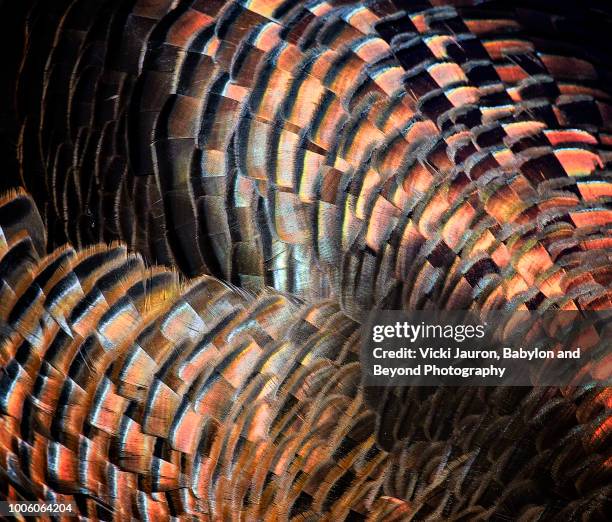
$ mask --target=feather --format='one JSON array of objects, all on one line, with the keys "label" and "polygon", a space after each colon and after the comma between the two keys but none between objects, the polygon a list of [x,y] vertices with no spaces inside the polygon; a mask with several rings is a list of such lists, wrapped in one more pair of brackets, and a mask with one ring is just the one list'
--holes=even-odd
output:
[{"label": "feather", "polygon": [[[83,517],[108,519],[189,517],[261,520],[609,519],[608,399],[606,389],[485,389],[365,388],[360,384],[359,323],[372,308],[496,310],[510,305],[530,309],[606,309],[610,307],[610,107],[609,12],[586,0],[580,9],[562,2],[453,0],[288,2],[284,0],[93,2],[35,2],[26,23],[27,43],[18,79],[19,163],[25,188],[0,198],[0,362],[0,465],[2,498],[75,500]],[[591,370],[605,373],[607,359]]]}]

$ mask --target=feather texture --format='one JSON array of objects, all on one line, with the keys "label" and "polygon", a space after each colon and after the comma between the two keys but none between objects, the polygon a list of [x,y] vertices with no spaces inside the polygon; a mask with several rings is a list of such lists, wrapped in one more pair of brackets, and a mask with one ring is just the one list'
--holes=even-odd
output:
[{"label": "feather texture", "polygon": [[0,496],[9,499],[75,500],[84,518],[165,520],[170,517],[215,520],[610,520],[610,391],[606,388],[529,389],[373,388],[360,385],[360,321],[371,308],[498,310],[605,309],[611,308],[612,89],[609,53],[599,45],[611,24],[610,12],[587,0],[581,12],[547,0],[374,0],[370,1],[208,0],[60,0],[31,3],[17,93],[21,129],[18,154],[25,191],[12,192],[0,200],[0,361]]},{"label": "feather texture", "polygon": [[[605,520],[609,510],[610,491],[608,389],[473,389],[461,394],[450,388],[365,390],[360,386],[359,327],[330,300],[309,304],[272,291],[256,297],[208,276],[182,282],[173,271],[146,268],[139,256],[127,253],[124,245],[98,246],[79,251],[67,246],[43,257],[36,252],[43,229],[32,199],[19,192],[0,200],[2,289],[0,360],[4,371],[0,380],[0,495],[6,499],[43,499],[56,502],[74,501],[84,517],[107,520],[164,520],[171,517],[194,517],[204,520],[432,520],[573,519],[577,517]],[[5,210],[19,204],[26,216],[20,228],[4,222]],[[31,245],[29,265],[6,263],[25,243]],[[376,412],[380,401],[387,406],[380,416]]]},{"label": "feather texture", "polygon": [[378,303],[403,307],[461,307],[514,301],[571,300],[571,306],[608,306],[607,281],[589,282],[588,289],[566,292],[580,267],[589,270],[602,251],[594,247],[609,228],[610,70],[606,62],[562,41],[569,20],[536,5],[530,9],[495,1],[477,9],[460,2],[365,2],[136,2],[131,8],[121,2],[77,0],[59,14],[57,27],[46,24],[43,14],[56,9],[38,4],[30,19],[30,38],[54,41],[43,69],[27,53],[22,68],[23,93],[34,81],[42,83],[40,110],[32,110],[30,95],[25,104],[21,149],[24,179],[43,207],[54,241],[70,240],[77,246],[120,239],[152,261],[175,265],[188,275],[211,273],[245,288],[258,289],[268,286],[311,299],[333,297],[354,318]]}]

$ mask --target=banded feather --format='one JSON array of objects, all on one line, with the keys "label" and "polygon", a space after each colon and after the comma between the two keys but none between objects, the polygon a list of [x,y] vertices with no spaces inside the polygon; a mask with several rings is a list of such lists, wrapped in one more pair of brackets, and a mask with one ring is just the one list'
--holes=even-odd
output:
[{"label": "banded feather", "polygon": [[[77,0],[35,4],[30,17],[20,85],[22,177],[42,211],[53,253],[39,261],[45,230],[27,210],[23,235],[10,251],[29,260],[27,266],[2,276],[9,336],[4,396],[7,430],[5,469],[12,473],[7,496],[75,494],[84,513],[108,516],[108,497],[140,518],[160,519],[195,508],[203,518],[306,519],[597,519],[609,519],[608,389],[473,391],[359,388],[355,324],[370,307],[443,308],[606,309],[610,304],[610,63],[587,44],[610,19],[602,10],[600,23],[545,1],[429,2],[136,1],[125,2]],[[43,394],[54,389],[53,407],[33,420],[22,412],[27,390],[39,383]],[[280,351],[271,368],[293,384],[304,377],[306,390],[262,381],[263,356],[255,357],[256,349]],[[206,335],[222,336],[227,361],[195,350]],[[187,284],[171,271],[144,268],[146,262],[170,265],[191,276],[206,273],[226,279],[230,285],[209,277]],[[207,463],[190,459],[188,431],[202,428]],[[199,397],[184,389],[189,356],[204,385]],[[296,350],[319,363],[298,375],[288,366]],[[103,377],[89,361],[118,345],[124,350],[98,360],[115,368]],[[102,494],[89,474],[91,468],[112,469]],[[205,423],[190,409],[195,399],[212,420]],[[349,417],[327,422],[337,403]],[[185,478],[195,465],[206,487]],[[260,471],[253,467],[258,451],[270,456]],[[75,476],[87,477],[78,493],[70,489]],[[88,426],[93,414],[113,426]],[[299,329],[316,315],[315,333]],[[347,340],[337,334],[336,320],[346,325]],[[267,285],[281,292],[252,297]],[[246,347],[233,338],[245,335],[255,340]],[[239,389],[235,406],[225,395]],[[265,406],[249,400],[263,392]],[[276,415],[269,429],[260,418]],[[77,247],[53,249],[69,240]],[[88,413],[77,407],[87,397]],[[107,409],[122,408],[121,419]]]},{"label": "banded feather", "polygon": [[[566,299],[568,282],[577,276],[567,266],[589,267],[607,253],[599,238],[609,233],[610,67],[604,56],[562,41],[570,32],[588,40],[559,7],[556,12],[544,3],[491,2],[472,8],[469,2],[365,2],[270,2],[170,1],[125,3],[78,0],[59,5],[36,4],[27,30],[31,43],[22,65],[22,171],[26,183],[42,207],[55,245],[68,239],[78,246],[120,238],[150,261],[175,266],[191,276],[207,272],[249,289],[268,286],[310,299],[330,297],[340,301],[345,312],[357,319],[372,306],[437,307],[493,306],[518,299],[532,304]],[[608,306],[607,280],[599,282],[601,289],[571,296],[571,307]],[[35,51],[39,41],[53,42],[43,68]],[[29,95],[33,84],[43,84],[40,98]],[[573,244],[572,262],[561,244]],[[57,25],[47,24],[48,12],[57,17]],[[534,277],[549,270],[549,278]]]},{"label": "banded feather", "polygon": [[[609,389],[593,388],[559,390],[550,388],[470,389],[461,394],[450,388],[365,389],[360,385],[359,326],[328,299],[309,304],[271,290],[257,297],[207,275],[188,281],[163,268],[146,268],[141,258],[120,244],[76,250],[66,245],[44,257],[44,228],[33,201],[23,192],[13,192],[0,200],[0,268],[2,272],[0,412],[0,498],[74,502],[83,517],[104,520],[188,518],[202,520],[528,520],[571,519],[606,520],[610,512]],[[30,265],[10,263],[12,254],[30,244]],[[376,397],[388,408],[379,416],[369,403]],[[9,218],[8,209],[21,208],[19,225]],[[392,402],[384,394],[399,394]]]}]

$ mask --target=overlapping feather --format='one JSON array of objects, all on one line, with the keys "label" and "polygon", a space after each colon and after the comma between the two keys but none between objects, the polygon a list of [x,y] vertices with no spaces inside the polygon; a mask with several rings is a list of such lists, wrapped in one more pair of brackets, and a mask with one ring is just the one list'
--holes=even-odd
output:
[{"label": "overlapping feather", "polygon": [[[255,297],[208,276],[182,283],[173,271],[146,268],[139,256],[127,253],[124,245],[98,246],[79,251],[66,246],[44,257],[44,230],[33,201],[20,191],[0,200],[2,299],[0,358],[3,370],[0,380],[0,495],[6,499],[40,499],[57,502],[75,501],[83,517],[107,520],[164,520],[170,517],[193,517],[204,520],[309,520],[484,519],[514,517],[588,515],[603,520],[609,506],[610,486],[608,426],[609,390],[470,390],[460,395],[450,388],[363,390],[358,355],[360,329],[330,300],[307,304],[273,291]],[[389,408],[376,416],[377,401]],[[8,217],[19,207],[19,223]],[[30,257],[21,255],[26,244]]]},{"label": "overlapping feather", "polygon": [[[30,17],[20,87],[23,122],[20,146],[23,179],[41,208],[53,247],[68,239],[81,249],[61,248],[42,260],[43,230],[27,203],[21,235],[0,215],[8,242],[2,299],[6,334],[3,383],[4,469],[8,477],[6,497],[75,498],[87,516],[161,519],[192,512],[205,519],[498,519],[609,519],[609,390],[490,390],[360,389],[355,319],[374,306],[489,310],[501,307],[591,309],[610,308],[610,69],[605,56],[586,51],[589,38],[562,8],[546,2],[398,1],[109,1],[78,0],[35,4]],[[99,246],[120,239],[148,261],[174,266],[190,276],[209,272],[247,290],[277,289],[258,298],[208,277],[186,286],[162,268],[151,272],[122,245]],[[577,35],[583,47],[563,41]],[[18,270],[14,257],[30,260]]]},{"label": "overlapping feather", "polygon": [[[564,299],[577,276],[567,265],[589,268],[606,252],[598,238],[609,230],[610,70],[604,62],[562,42],[568,19],[541,8],[494,2],[480,8],[451,6],[454,2],[260,2],[136,2],[131,8],[119,2],[71,1],[54,28],[45,23],[48,6],[34,9],[29,30],[33,43],[45,37],[55,42],[42,70],[28,53],[23,63],[23,93],[33,81],[42,81],[42,100],[38,111],[25,101],[22,147],[24,178],[42,205],[55,242],[67,238],[77,245],[121,239],[151,260],[176,266],[189,275],[211,273],[246,288],[272,287],[308,298],[334,297],[355,318],[372,306],[439,307],[492,306],[517,299],[535,306]],[[605,281],[590,281],[570,297],[572,307],[609,306]],[[561,244],[572,244],[572,263]]]}]

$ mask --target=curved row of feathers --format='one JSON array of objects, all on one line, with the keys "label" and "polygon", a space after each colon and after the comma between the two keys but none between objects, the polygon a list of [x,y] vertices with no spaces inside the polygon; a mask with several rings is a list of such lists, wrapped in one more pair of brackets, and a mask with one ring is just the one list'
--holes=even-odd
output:
[{"label": "curved row of feathers", "polygon": [[208,276],[180,285],[176,273],[159,268],[147,269],[139,256],[127,253],[125,245],[97,246],[78,251],[66,246],[43,257],[45,233],[38,212],[28,195],[16,192],[0,201],[0,251],[2,343],[0,347],[0,467],[4,498],[44,499],[57,502],[76,501],[83,515],[93,519],[165,520],[170,516],[195,516],[205,520],[474,520],[607,519],[610,497],[609,389],[465,389],[406,389],[379,411],[380,394],[360,387],[359,328],[330,300],[307,305],[271,291],[255,298]]},{"label": "curved row of feathers", "polygon": [[[65,0],[35,3],[29,18],[18,95],[22,124],[19,147],[23,181],[39,207],[22,191],[5,196],[0,211],[2,233],[1,281],[0,494],[5,498],[74,499],[87,518],[164,520],[169,516],[218,520],[442,520],[608,520],[612,505],[609,389],[363,389],[359,382],[359,319],[372,307],[475,309],[604,309],[612,306],[612,181],[607,167],[612,159],[612,74],[606,62],[562,42],[569,19],[500,0],[475,9],[470,1],[371,1]],[[198,278],[181,283],[173,270],[144,267],[157,262]]]}]

